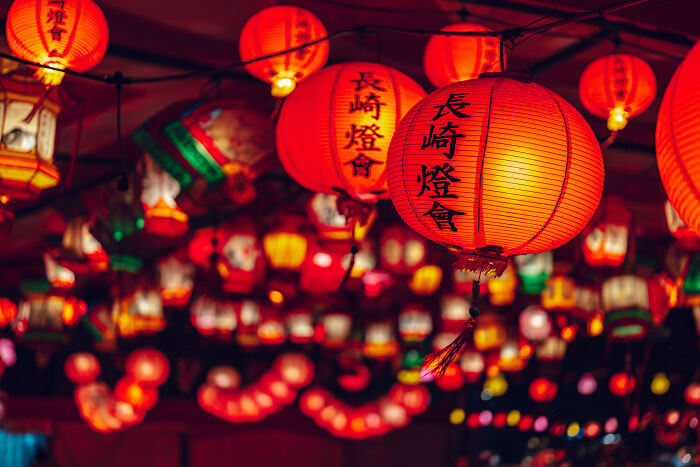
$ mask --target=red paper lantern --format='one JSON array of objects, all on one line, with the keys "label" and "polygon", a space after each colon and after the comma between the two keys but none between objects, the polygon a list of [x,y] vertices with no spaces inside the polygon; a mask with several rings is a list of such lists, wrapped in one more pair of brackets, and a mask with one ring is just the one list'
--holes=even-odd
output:
[{"label": "red paper lantern", "polygon": [[328,243],[322,244],[317,243],[310,246],[307,252],[307,257],[302,265],[300,281],[300,288],[305,291],[313,293],[326,293],[336,291],[340,285],[344,277],[349,266],[350,255],[348,246],[343,244]]},{"label": "red paper lantern", "polygon": [[234,391],[240,386],[241,378],[239,373],[235,368],[225,365],[221,365],[213,368],[207,373],[207,382],[212,385],[222,390],[227,390]]},{"label": "red paper lantern", "polygon": [[590,112],[597,116],[607,119],[608,129],[612,131],[622,130],[626,126],[628,118],[638,115],[647,109],[656,96],[656,82],[654,74],[650,66],[643,60],[635,56],[623,54],[615,54],[596,59],[586,67],[579,81],[579,96],[584,107]]},{"label": "red paper lantern", "polygon": [[[239,41],[239,52],[242,61],[247,61],[299,46],[326,36],[327,32],[320,20],[310,12],[302,8],[291,6],[273,6],[258,12],[247,21],[243,28]],[[328,58],[329,41],[323,41],[297,51],[264,59],[245,65],[246,70],[258,79],[272,83],[272,95],[276,97],[284,97],[294,90],[297,83],[324,66]]]},{"label": "red paper lantern", "polygon": [[294,388],[300,388],[309,384],[312,380],[314,376],[314,367],[312,362],[304,354],[298,353],[293,353],[289,352],[282,355],[275,361],[275,367],[282,381]]},{"label": "red paper lantern", "polygon": [[85,72],[97,65],[105,54],[108,42],[108,25],[100,8],[91,0],[67,0],[60,2],[53,2],[42,0],[15,0],[9,10],[6,25],[6,36],[8,45],[14,54],[23,59],[58,69],[37,68],[36,76],[48,85],[59,85],[65,73],[57,70],[69,69],[79,72]]},{"label": "red paper lantern", "polygon": [[624,396],[630,394],[634,390],[636,382],[634,376],[623,373],[616,373],[610,378],[609,383],[609,388],[612,394],[619,396]]},{"label": "red paper lantern", "polygon": [[131,405],[137,410],[148,410],[154,406],[158,399],[158,390],[154,387],[148,386],[129,376],[125,376],[118,380],[114,389],[114,396],[117,401],[125,402]]},{"label": "red paper lantern", "polygon": [[178,207],[176,200],[181,188],[179,183],[166,171],[156,164],[150,156],[144,155],[144,172],[142,183],[141,201],[144,209],[144,223],[143,227],[145,231],[155,235],[167,237],[179,237],[188,230],[188,215]]},{"label": "red paper lantern", "polygon": [[16,316],[18,311],[17,306],[10,300],[6,298],[0,298],[0,327],[6,326],[14,322]]},{"label": "red paper lantern", "polygon": [[426,94],[419,85],[403,73],[382,64],[365,62],[349,62],[328,67],[309,78],[284,102],[277,125],[277,141],[279,158],[288,174],[304,187],[316,192],[329,193],[342,193],[366,201],[374,201],[386,192],[386,161],[389,144],[401,117]]},{"label": "red paper lantern", "polygon": [[427,253],[427,246],[424,239],[405,227],[397,225],[385,228],[382,232],[379,240],[380,250],[380,267],[396,274],[411,274],[416,270],[425,264]]},{"label": "red paper lantern", "polygon": [[166,356],[158,350],[151,348],[142,348],[134,351],[127,357],[125,365],[126,374],[143,385],[152,386],[160,386],[168,379],[170,372],[170,365]]},{"label": "red paper lantern", "polygon": [[305,309],[295,309],[288,313],[285,318],[285,323],[289,333],[289,338],[290,342],[300,344],[308,343],[312,342],[314,334],[313,317],[311,312]]},{"label": "red paper lantern", "polygon": [[67,378],[72,382],[76,384],[86,384],[94,382],[98,376],[101,370],[100,364],[96,357],[93,354],[85,352],[77,352],[69,356],[66,360],[64,366],[64,370]]},{"label": "red paper lantern", "polygon": [[572,106],[551,91],[519,77],[496,76],[457,83],[433,92],[403,118],[392,141],[387,162],[390,194],[399,214],[414,230],[432,240],[461,252],[457,267],[500,274],[507,268],[507,256],[551,250],[569,241],[586,225],[597,207],[602,190],[604,169],[599,145],[586,121]]},{"label": "red paper lantern", "polygon": [[700,383],[692,383],[687,386],[684,392],[684,396],[687,403],[693,405],[700,405]]},{"label": "red paper lantern", "polygon": [[465,377],[459,366],[453,363],[446,367],[444,374],[437,376],[435,382],[438,388],[444,391],[454,391],[462,387],[465,382]]},{"label": "red paper lantern", "polygon": [[530,383],[529,391],[530,397],[536,402],[549,402],[554,399],[557,393],[557,385],[556,383],[545,378],[537,378]]},{"label": "red paper lantern", "polygon": [[631,223],[631,214],[624,201],[617,197],[611,196],[605,198],[600,204],[593,221],[586,229],[583,236],[583,251],[585,261],[592,266],[618,266],[623,263],[627,255],[628,241]]},{"label": "red paper lantern", "polygon": [[681,218],[693,231],[700,234],[700,169],[695,162],[700,144],[695,134],[700,120],[700,90],[697,85],[697,77],[700,70],[700,44],[696,44],[676,71],[671,82],[666,89],[657,121],[656,134],[656,145],[657,161],[662,181],[672,205]]},{"label": "red paper lantern", "polygon": [[277,310],[269,309],[269,308],[265,310],[260,323],[257,328],[258,339],[262,345],[280,345],[284,343],[287,336],[285,327],[280,314]]},{"label": "red paper lantern", "polygon": [[[439,88],[454,83],[477,78],[481,73],[504,71],[501,66],[501,41],[499,36],[460,36],[436,35],[431,37],[426,46],[423,59],[423,64],[426,75],[433,85]],[[488,28],[477,24],[459,23],[442,28],[441,31],[450,32],[493,32]],[[505,55],[502,62],[505,64]]]}]

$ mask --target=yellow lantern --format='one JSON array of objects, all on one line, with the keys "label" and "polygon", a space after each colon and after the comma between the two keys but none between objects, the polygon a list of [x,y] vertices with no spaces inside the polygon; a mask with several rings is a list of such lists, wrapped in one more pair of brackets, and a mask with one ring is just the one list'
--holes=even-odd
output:
[{"label": "yellow lantern", "polygon": [[442,269],[436,265],[423,265],[414,272],[408,285],[412,292],[417,295],[425,296],[434,294],[439,287],[442,279]]},{"label": "yellow lantern", "polygon": [[526,366],[526,359],[521,356],[520,348],[518,344],[515,340],[509,340],[501,347],[498,362],[498,367],[505,372],[519,372]]},{"label": "yellow lantern", "polygon": [[506,337],[506,332],[505,325],[502,318],[498,315],[494,313],[483,313],[476,322],[476,326],[474,330],[474,340],[475,348],[480,351],[486,351],[498,349],[505,343]]},{"label": "yellow lantern", "polygon": [[495,306],[503,306],[511,304],[515,299],[515,292],[517,285],[517,279],[513,265],[509,261],[507,268],[501,276],[492,278],[488,281],[488,287],[490,303]]},{"label": "yellow lantern", "polygon": [[300,233],[298,227],[290,218],[284,225],[274,231],[267,234],[263,237],[263,247],[267,260],[273,269],[279,269],[298,270],[306,258],[308,243],[306,237]]},{"label": "yellow lantern", "polygon": [[545,288],[541,295],[541,301],[542,305],[545,310],[571,310],[575,305],[575,284],[573,280],[564,276],[553,276],[548,280]]},{"label": "yellow lantern", "polygon": [[117,307],[117,326],[119,333],[122,337],[133,337],[138,335],[155,333],[161,331],[165,326],[165,319],[163,313],[163,308],[160,290],[153,288],[147,289],[137,289],[131,296],[116,300],[114,302]]},{"label": "yellow lantern", "polygon": [[503,375],[499,374],[499,375],[492,377],[486,379],[483,385],[483,390],[490,392],[491,395],[495,397],[499,397],[506,393],[508,389],[508,383]]},{"label": "yellow lantern", "polygon": [[651,385],[651,391],[656,395],[663,395],[669,390],[670,386],[670,382],[666,374],[661,372],[655,374],[652,380]]},{"label": "yellow lantern", "polygon": [[558,362],[563,359],[566,351],[567,344],[563,339],[554,336],[550,336],[541,344],[536,349],[537,358],[541,361],[550,362]]}]

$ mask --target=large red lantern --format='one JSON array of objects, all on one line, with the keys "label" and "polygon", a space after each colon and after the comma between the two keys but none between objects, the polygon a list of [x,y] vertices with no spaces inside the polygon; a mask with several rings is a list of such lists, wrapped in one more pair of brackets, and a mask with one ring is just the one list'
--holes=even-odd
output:
[{"label": "large red lantern", "polygon": [[[240,35],[239,50],[241,60],[247,61],[283,51],[327,36],[327,31],[319,19],[310,12],[302,8],[291,6],[273,6],[258,12],[246,22]],[[297,83],[324,66],[328,58],[329,46],[328,41],[323,41],[299,50],[253,62],[245,65],[246,70],[258,79],[272,84],[272,95],[276,97],[284,97],[294,90]]]},{"label": "large red lantern", "polygon": [[166,356],[158,350],[151,348],[143,348],[133,351],[128,357],[125,364],[126,374],[130,376],[135,380],[144,385],[149,386],[160,386],[168,379],[170,372],[170,365]]},{"label": "large red lantern", "polygon": [[64,370],[67,378],[72,382],[78,384],[86,384],[94,382],[99,374],[101,369],[100,363],[93,354],[85,352],[76,352],[67,358],[64,365]]},{"label": "large red lantern", "polygon": [[693,231],[700,234],[700,168],[695,162],[700,146],[696,133],[700,117],[700,90],[697,85],[697,77],[700,70],[700,45],[696,44],[676,71],[670,84],[666,89],[657,121],[656,134],[656,145],[657,161],[662,181],[672,205],[681,218]]},{"label": "large red lantern", "polygon": [[66,0],[62,1],[40,0],[15,0],[9,10],[6,25],[6,36],[8,45],[14,54],[22,59],[49,66],[56,69],[38,68],[36,74],[46,85],[59,85],[62,79],[66,68],[79,72],[87,71],[99,63],[105,54],[108,42],[108,25],[100,8],[91,0]]},{"label": "large red lantern", "polygon": [[283,104],[277,126],[277,141],[279,158],[288,174],[305,188],[321,193],[343,193],[364,201],[374,201],[386,192],[386,160],[390,141],[401,117],[426,94],[419,85],[403,73],[382,64],[365,62],[349,62],[328,67],[307,79]]},{"label": "large red lantern", "polygon": [[596,209],[602,190],[604,169],[599,145],[586,121],[571,105],[552,92],[519,76],[496,76],[456,83],[437,90],[411,109],[401,122],[392,141],[387,162],[389,188],[392,200],[402,218],[417,232],[432,240],[461,252],[457,267],[499,274],[505,270],[508,256],[546,251],[566,243],[584,227]]},{"label": "large red lantern", "polygon": [[[423,59],[423,64],[426,75],[433,85],[439,88],[454,83],[477,78],[481,73],[505,71],[501,68],[505,63],[505,55],[501,63],[501,41],[499,36],[462,36],[436,35],[431,37],[426,46]],[[450,32],[493,32],[488,28],[477,24],[459,23],[442,28],[441,31]]]},{"label": "large red lantern", "polygon": [[622,130],[626,126],[628,118],[635,116],[645,111],[654,100],[656,93],[656,79],[650,66],[643,60],[635,56],[623,54],[615,54],[599,58],[588,65],[581,76],[579,83],[579,96],[584,107],[590,112],[597,116],[607,119],[608,129],[612,131]]}]

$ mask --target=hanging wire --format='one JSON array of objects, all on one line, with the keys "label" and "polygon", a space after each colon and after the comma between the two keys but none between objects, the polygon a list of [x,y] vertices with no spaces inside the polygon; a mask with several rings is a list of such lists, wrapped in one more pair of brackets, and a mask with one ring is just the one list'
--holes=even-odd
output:
[{"label": "hanging wire", "polygon": [[118,181],[117,187],[119,191],[124,192],[128,191],[129,187],[128,174],[126,166],[125,154],[123,146],[121,126],[122,89],[123,79],[122,72],[115,72],[114,81],[116,89],[117,100],[116,119],[116,127],[117,135],[120,157],[122,173]]}]

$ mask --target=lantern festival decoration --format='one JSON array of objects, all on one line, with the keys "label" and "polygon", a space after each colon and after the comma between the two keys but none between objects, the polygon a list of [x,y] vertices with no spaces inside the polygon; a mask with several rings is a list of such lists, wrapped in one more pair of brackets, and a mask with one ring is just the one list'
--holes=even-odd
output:
[{"label": "lantern festival decoration", "polygon": [[[501,39],[498,35],[486,36],[433,35],[429,40],[424,51],[423,65],[426,75],[433,85],[438,88],[451,84],[476,78],[483,72],[498,72],[505,71],[502,67],[505,63],[505,56],[501,59]],[[458,23],[444,27],[440,31],[451,32],[493,32],[482,25],[467,23]]]},{"label": "lantern festival decoration", "polygon": [[85,352],[76,352],[67,358],[64,365],[64,369],[67,379],[76,384],[86,384],[91,383],[96,380],[101,370],[100,364],[96,357],[93,354]]},{"label": "lantern festival decoration", "polygon": [[693,162],[698,150],[698,143],[695,133],[700,117],[700,94],[695,83],[700,67],[700,44],[696,44],[676,70],[670,83],[666,89],[657,120],[655,144],[656,146],[657,162],[662,181],[671,204],[682,220],[696,233],[700,234],[700,196],[697,191],[700,178],[700,170]]},{"label": "lantern festival decoration", "polygon": [[239,373],[235,368],[225,365],[222,365],[211,368],[207,374],[206,381],[219,389],[228,390],[237,390],[241,382],[241,377]]},{"label": "lantern festival decoration", "polygon": [[77,274],[87,274],[107,271],[110,263],[110,259],[100,242],[94,237],[90,231],[90,222],[84,218],[80,217],[75,217],[67,220],[62,239],[62,247],[57,259],[59,264]]},{"label": "lantern festival decoration", "polygon": [[427,253],[427,246],[423,238],[419,236],[410,230],[402,226],[389,226],[382,230],[379,242],[380,258],[380,267],[389,271],[395,274],[411,274],[417,269],[425,264]]},{"label": "lantern festival decoration", "polygon": [[497,363],[497,367],[502,371],[508,373],[513,373],[521,371],[527,363],[527,357],[524,356],[517,341],[512,339],[506,341],[502,347],[500,348]]},{"label": "lantern festival decoration", "polygon": [[547,251],[542,253],[516,256],[514,259],[518,276],[521,282],[523,291],[528,294],[538,294],[545,290],[546,284],[553,271],[553,255],[551,251]]},{"label": "lantern festival decoration", "polygon": [[308,244],[308,240],[306,236],[299,232],[301,227],[302,221],[298,218],[289,216],[285,216],[280,221],[279,225],[272,231],[264,235],[262,241],[265,256],[269,264],[274,269],[298,270],[301,266],[307,254]]},{"label": "lantern festival decoration", "polygon": [[302,290],[313,293],[326,293],[336,291],[342,282],[350,265],[350,254],[347,249],[347,245],[326,243],[322,244],[316,243],[309,247],[306,258],[302,266],[299,286]]},{"label": "lantern festival decoration", "polygon": [[165,318],[163,312],[163,305],[160,290],[153,287],[139,287],[131,294],[125,297],[117,297],[114,301],[116,319],[119,335],[123,337],[135,337],[139,335],[145,335],[157,333],[163,330],[165,326]]},{"label": "lantern festival decoration", "polygon": [[587,322],[591,320],[600,310],[600,297],[598,291],[592,287],[588,286],[582,286],[576,285],[574,291],[574,306],[569,310],[573,318]]},{"label": "lantern festival decoration", "polygon": [[432,264],[422,266],[415,271],[408,283],[410,290],[415,294],[421,296],[426,296],[434,294],[439,288],[442,278],[442,270],[439,265]]},{"label": "lantern festival decoration", "polygon": [[368,325],[365,331],[365,336],[362,348],[363,353],[366,357],[378,359],[382,359],[390,357],[396,354],[398,350],[398,345],[395,339],[391,323],[387,322],[375,322]]},{"label": "lantern festival decoration", "polygon": [[4,327],[13,323],[18,313],[18,309],[16,305],[8,298],[2,297],[0,300],[0,328]]},{"label": "lantern festival decoration", "polygon": [[378,215],[375,207],[367,217],[367,222],[363,223],[360,219],[348,218],[339,212],[337,205],[339,197],[335,194],[316,193],[309,200],[307,207],[309,218],[314,225],[319,234],[320,238],[326,240],[353,240],[362,243]]},{"label": "lantern festival decoration", "polygon": [[[257,330],[265,313],[264,308],[260,303],[252,300],[244,300],[236,304],[235,308],[238,326],[237,339],[239,345],[249,348],[255,347],[259,343]],[[231,317],[226,314],[220,317],[224,319],[222,324],[231,330],[231,326],[235,327],[236,321],[231,319]]]},{"label": "lantern festival decoration", "polygon": [[280,345],[284,343],[287,337],[287,332],[280,314],[276,310],[266,309],[257,328],[257,334],[259,342],[264,345]]},{"label": "lantern festival decoration", "polygon": [[499,275],[506,269],[508,256],[548,251],[569,241],[587,224],[599,202],[603,184],[603,165],[599,145],[586,121],[571,105],[549,90],[526,80],[495,76],[462,82],[439,89],[431,94],[403,118],[392,141],[387,162],[389,188],[392,200],[402,218],[417,232],[434,241],[461,251],[456,267]]},{"label": "lantern festival decoration", "polygon": [[623,373],[616,373],[612,375],[609,381],[609,388],[611,393],[615,395],[620,397],[625,396],[632,393],[636,385],[636,381],[633,375]]},{"label": "lantern festival decoration", "polygon": [[[302,8],[284,5],[266,8],[253,15],[244,25],[239,41],[239,51],[241,60],[245,62],[293,48],[326,37],[328,33],[320,20],[310,12]],[[295,89],[297,83],[323,67],[327,61],[329,50],[329,41],[322,41],[296,51],[259,60],[245,65],[246,70],[255,77],[272,85],[271,94],[275,97],[283,98]]]},{"label": "lantern festival decoration", "polygon": [[474,331],[474,345],[476,349],[483,352],[498,349],[505,343],[506,337],[506,330],[503,318],[495,313],[484,313],[477,322]]},{"label": "lantern festival decoration", "polygon": [[626,126],[628,119],[644,112],[653,101],[656,95],[656,79],[650,66],[643,60],[635,56],[624,54],[614,54],[599,58],[588,65],[581,76],[579,83],[579,96],[584,107],[594,115],[607,119],[608,130],[615,131],[622,130]]},{"label": "lantern festival decoration", "polygon": [[551,311],[569,311],[576,305],[575,288],[575,282],[571,279],[565,276],[559,275],[554,275],[547,281],[545,289],[541,295],[541,302],[543,309]]},{"label": "lantern festival decoration", "polygon": [[593,221],[584,232],[583,248],[584,258],[587,263],[592,266],[618,266],[623,263],[627,255],[629,234],[631,225],[631,214],[622,199],[610,196],[606,198],[601,202]]},{"label": "lantern festival decoration", "polygon": [[[57,91],[45,91],[43,86],[21,70],[16,70],[0,77],[0,111],[3,116],[0,128],[1,139],[0,144],[0,204],[5,205],[12,199],[24,200],[36,198],[41,191],[57,185],[60,177],[57,169],[53,163],[57,120],[62,104]],[[9,28],[13,10],[18,3],[36,3],[39,9],[39,2],[20,2],[13,4],[7,24]]]},{"label": "lantern festival decoration", "polygon": [[139,411],[146,411],[152,408],[158,402],[158,390],[154,387],[144,385],[129,376],[126,376],[119,379],[116,384],[114,390],[114,396],[116,400],[127,403]]},{"label": "lantern festival decoration", "polygon": [[466,350],[460,358],[460,366],[465,375],[466,381],[470,384],[479,380],[485,368],[485,364],[483,356],[478,352]]},{"label": "lantern festival decoration", "polygon": [[48,253],[44,253],[43,257],[47,279],[51,285],[53,287],[57,289],[70,289],[75,284],[76,278],[74,273],[68,269],[62,266]]},{"label": "lantern festival decoration", "polygon": [[640,277],[632,275],[624,275],[609,278],[601,285],[601,303],[606,316],[605,321],[610,333],[610,337],[615,340],[635,340],[644,337],[652,324],[652,317],[650,309],[654,299],[653,281],[648,281]]},{"label": "lantern festival decoration", "polygon": [[36,75],[44,84],[54,86],[60,84],[64,74],[63,70],[67,68],[77,72],[86,72],[99,63],[105,54],[108,42],[108,25],[100,8],[91,0],[69,0],[61,2],[53,2],[45,0],[15,0],[9,10],[6,23],[6,36],[9,47],[15,55],[22,59],[47,66],[52,68],[37,68]]},{"label": "lantern festival decoration", "polygon": [[556,363],[562,361],[566,353],[567,343],[561,338],[554,336],[550,336],[543,342],[537,346],[535,352],[538,360],[545,362]]},{"label": "lantern festival decoration", "polygon": [[194,280],[195,270],[194,265],[186,261],[183,257],[184,255],[173,254],[158,261],[157,267],[160,287],[161,298],[164,306],[174,306],[179,307],[187,305],[190,299],[194,285]]},{"label": "lantern festival decoration", "polygon": [[321,326],[323,338],[323,346],[330,348],[341,348],[345,343],[352,329],[352,320],[351,316],[345,313],[335,312],[325,313],[321,318]]},{"label": "lantern festival decoration", "polygon": [[487,289],[489,293],[489,300],[492,305],[497,306],[503,306],[511,304],[515,299],[515,294],[518,283],[517,281],[516,272],[512,262],[509,262],[504,272],[498,277],[489,278],[487,284]]},{"label": "lantern festival decoration", "polygon": [[302,344],[312,342],[314,335],[314,330],[313,317],[310,311],[300,308],[289,311],[285,318],[285,324],[289,334],[289,339],[291,343]]},{"label": "lantern festival decoration", "polygon": [[160,386],[167,380],[170,374],[170,365],[166,356],[161,352],[153,348],[142,348],[134,351],[128,356],[125,365],[125,372],[136,381],[146,386]]},{"label": "lantern festival decoration", "polygon": [[230,337],[238,325],[238,320],[234,303],[230,301],[220,300],[207,296],[200,296],[194,300],[191,306],[190,313],[190,319],[192,324],[199,333],[204,336],[209,336]]},{"label": "lantern festival decoration", "polygon": [[407,306],[399,313],[398,320],[398,329],[401,339],[406,342],[421,342],[431,334],[433,327],[431,316],[429,312],[417,306]]},{"label": "lantern festival decoration", "polygon": [[557,384],[553,381],[543,378],[538,378],[533,380],[529,388],[529,394],[533,401],[538,402],[549,402],[553,400],[557,393]]},{"label": "lantern festival decoration", "polygon": [[180,191],[180,185],[169,173],[156,164],[150,156],[144,155],[144,174],[142,182],[141,200],[144,212],[144,230],[155,235],[171,237],[177,237],[185,233],[188,229],[188,215],[179,208],[175,200]]},{"label": "lantern festival decoration", "polygon": [[543,341],[550,336],[552,329],[552,322],[550,316],[541,308],[532,304],[526,308],[520,313],[519,320],[519,330],[522,335],[529,340],[534,341]]},{"label": "lantern festival decoration", "polygon": [[426,94],[419,85],[403,73],[382,64],[366,62],[350,62],[330,66],[306,79],[283,104],[277,125],[278,156],[287,173],[302,186],[315,192],[340,194],[361,201],[361,204],[343,202],[339,209],[344,215],[364,211],[363,204],[375,202],[379,196],[385,196],[387,188],[387,151],[398,122],[404,114]]},{"label": "lantern festival decoration", "polygon": [[467,295],[472,293],[473,282],[479,280],[479,287],[480,295],[486,295],[488,292],[488,283],[491,277],[481,276],[477,273],[470,271],[455,269],[453,269],[453,284],[454,292],[458,294]]}]

